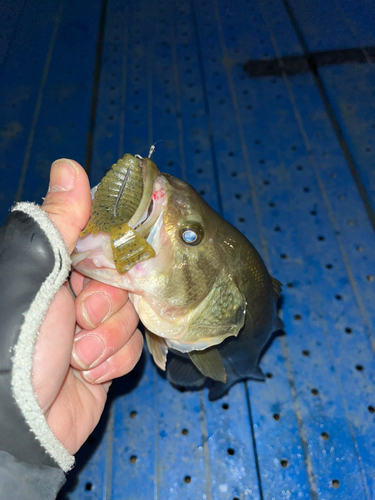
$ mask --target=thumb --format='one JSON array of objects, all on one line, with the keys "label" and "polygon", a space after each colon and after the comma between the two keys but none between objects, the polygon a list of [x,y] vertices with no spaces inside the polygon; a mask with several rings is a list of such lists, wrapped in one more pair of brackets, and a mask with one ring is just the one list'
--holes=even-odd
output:
[{"label": "thumb", "polygon": [[51,165],[49,189],[41,209],[46,211],[50,218],[55,224],[61,234],[70,254],[73,251],[80,233],[86,225],[90,216],[91,200],[89,180],[85,171],[77,162],[67,159],[58,159]]}]

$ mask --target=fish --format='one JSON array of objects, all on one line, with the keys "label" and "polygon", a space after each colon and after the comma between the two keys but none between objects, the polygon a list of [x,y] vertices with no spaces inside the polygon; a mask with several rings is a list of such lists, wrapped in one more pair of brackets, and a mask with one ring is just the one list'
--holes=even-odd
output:
[{"label": "fish", "polygon": [[125,154],[107,173],[98,186],[92,189],[92,208],[90,220],[79,239],[72,257],[73,267],[85,276],[126,290],[145,329],[146,343],[156,365],[167,374],[168,380],[176,387],[199,388],[208,383],[210,401],[223,397],[235,383],[249,379],[265,380],[259,362],[274,332],[285,328],[278,315],[277,306],[282,284],[270,275],[258,251],[242,233],[222,217],[186,182],[166,173],[161,173],[151,159]]}]

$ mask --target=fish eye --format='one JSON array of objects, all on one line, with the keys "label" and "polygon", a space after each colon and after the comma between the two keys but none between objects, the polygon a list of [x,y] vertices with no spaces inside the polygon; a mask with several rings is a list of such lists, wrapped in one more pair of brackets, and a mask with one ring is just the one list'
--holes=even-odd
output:
[{"label": "fish eye", "polygon": [[202,241],[203,237],[203,229],[200,227],[195,227],[190,226],[183,228],[180,232],[180,237],[184,243],[185,243],[192,246],[197,245]]}]

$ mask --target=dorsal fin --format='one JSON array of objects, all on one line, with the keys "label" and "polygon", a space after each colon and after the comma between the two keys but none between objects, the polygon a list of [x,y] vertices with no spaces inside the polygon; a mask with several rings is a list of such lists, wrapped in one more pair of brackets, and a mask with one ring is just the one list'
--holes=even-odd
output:
[{"label": "dorsal fin", "polygon": [[275,300],[276,302],[279,298],[282,288],[282,283],[275,278],[271,277],[273,290]]}]

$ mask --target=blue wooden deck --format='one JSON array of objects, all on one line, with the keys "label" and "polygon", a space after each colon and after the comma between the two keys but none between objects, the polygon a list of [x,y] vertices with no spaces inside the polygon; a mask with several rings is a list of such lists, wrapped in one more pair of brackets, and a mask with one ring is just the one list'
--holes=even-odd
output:
[{"label": "blue wooden deck", "polygon": [[[14,200],[41,200],[47,189],[50,162],[59,157],[72,157],[86,166],[94,185],[123,152],[146,154],[151,143],[162,139],[153,158],[159,168],[191,182],[212,206],[243,231],[261,253],[273,275],[284,283],[281,312],[288,334],[275,340],[261,362],[267,381],[237,384],[224,399],[210,403],[205,392],[178,392],[158,373],[146,353],[133,373],[113,384],[110,402],[101,423],[77,456],[77,463],[60,498],[74,500],[190,500],[375,499],[375,367],[374,358],[375,280],[374,229],[375,223],[375,6],[368,0],[316,0],[301,2],[297,0],[147,0],[59,1],[3,0],[0,7],[0,218],[3,223]],[[318,51],[338,58],[326,65],[312,62]],[[301,64],[295,72],[287,70],[292,55]],[[346,49],[355,49],[350,61]]]}]

